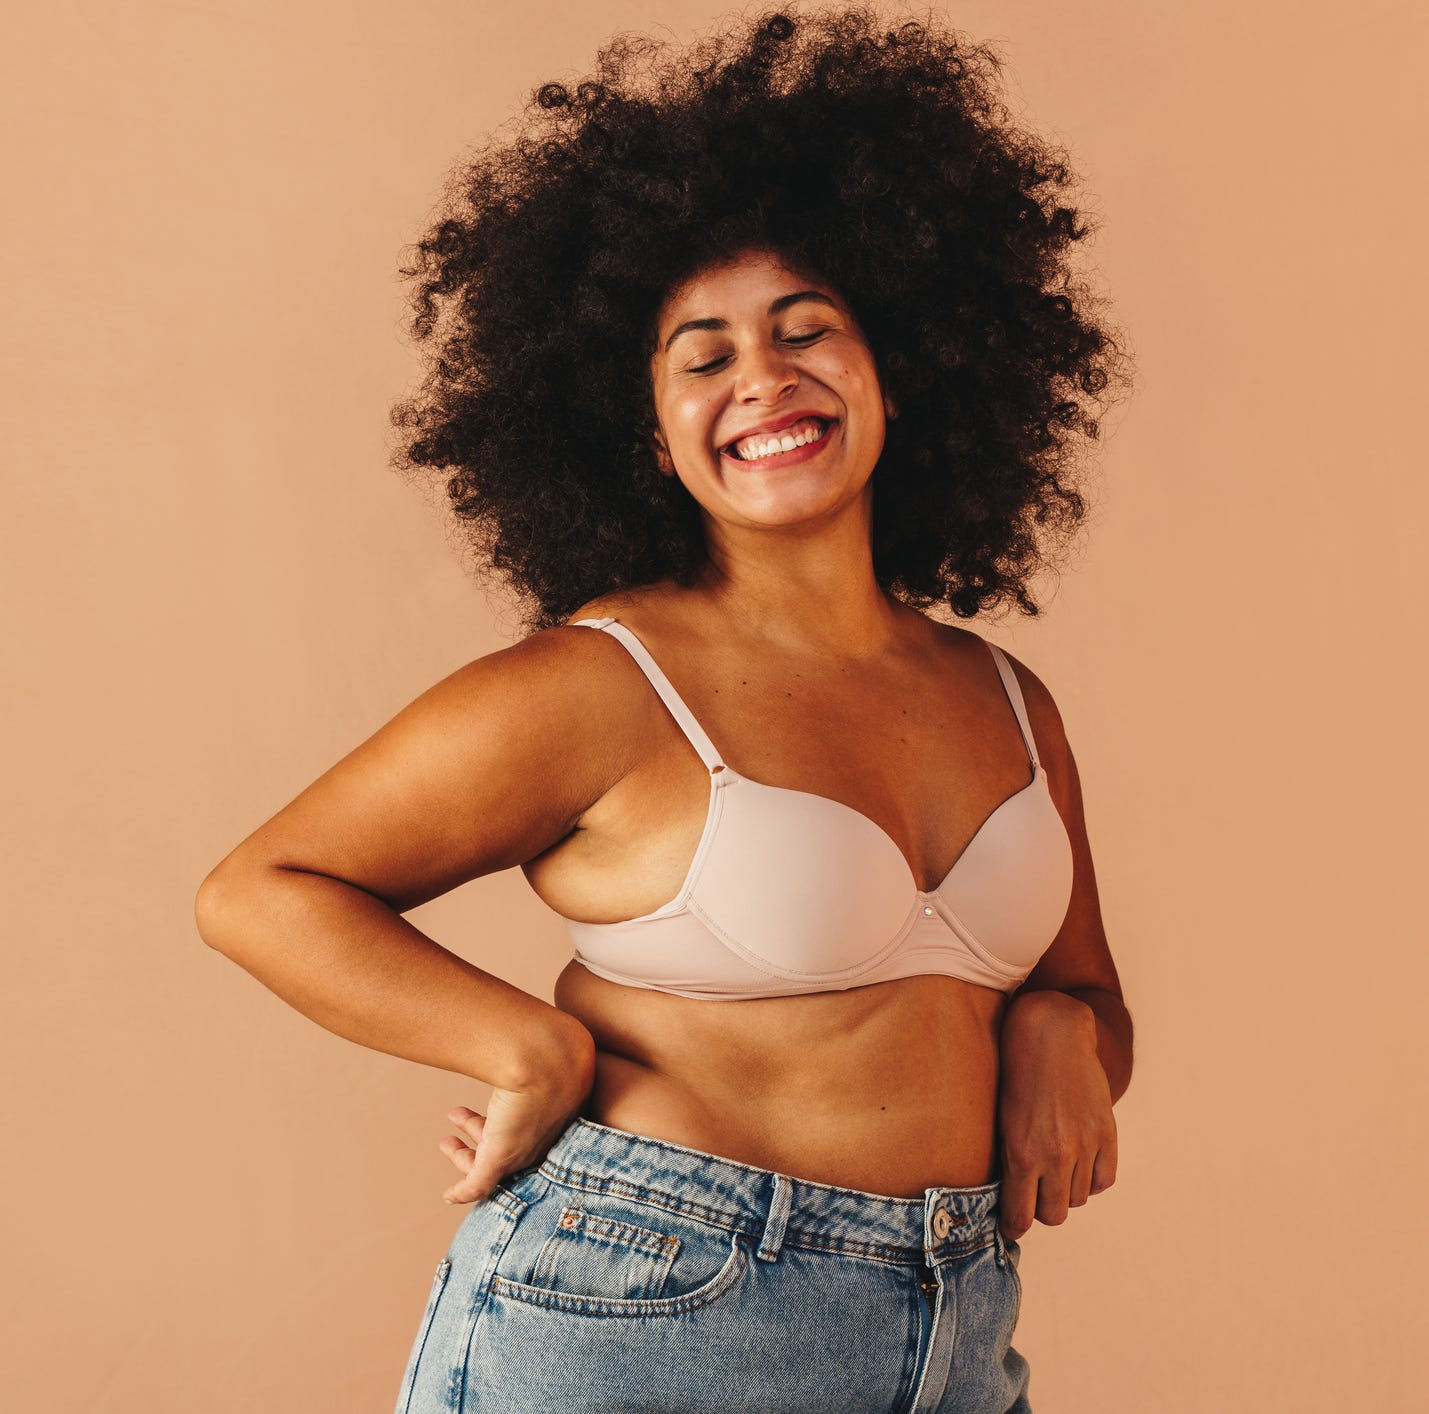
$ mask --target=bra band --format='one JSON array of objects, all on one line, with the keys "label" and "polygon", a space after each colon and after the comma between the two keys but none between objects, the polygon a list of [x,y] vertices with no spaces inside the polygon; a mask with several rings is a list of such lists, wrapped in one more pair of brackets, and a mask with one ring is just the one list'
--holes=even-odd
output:
[{"label": "bra band", "polygon": [[612,617],[574,621],[568,626],[587,626],[607,632],[621,641],[639,666],[707,768],[712,770],[717,766],[723,766],[721,757],[696,719],[647,650],[634,633]]}]

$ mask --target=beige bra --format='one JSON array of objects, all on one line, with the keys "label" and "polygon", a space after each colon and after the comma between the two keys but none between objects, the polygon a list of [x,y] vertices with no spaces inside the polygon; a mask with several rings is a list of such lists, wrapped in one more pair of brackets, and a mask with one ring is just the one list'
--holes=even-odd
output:
[{"label": "beige bra", "polygon": [[829,797],[754,781],[729,767],[638,638],[611,617],[575,621],[616,637],[630,652],[710,772],[710,797],[703,832],[678,894],[654,911],[619,922],[593,923],[566,918],[578,962],[600,977],[622,984],[706,1000],[733,1000],[841,990],[919,974],[946,974],[1008,993],[1018,987],[1059,932],[1071,897],[1072,846],[1038,758],[1019,683],[1002,650],[989,644],[1033,767],[1031,781],[995,808],[936,889],[923,891],[897,844],[882,828],[862,813]]}]

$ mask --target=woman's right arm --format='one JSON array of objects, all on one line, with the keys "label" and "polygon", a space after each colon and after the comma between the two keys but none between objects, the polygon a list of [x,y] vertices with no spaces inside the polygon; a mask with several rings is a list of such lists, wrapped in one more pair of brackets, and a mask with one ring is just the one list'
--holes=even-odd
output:
[{"label": "woman's right arm", "polygon": [[449,953],[400,915],[468,880],[525,862],[562,839],[637,758],[642,724],[599,633],[556,628],[470,663],[427,691],[230,852],[204,880],[195,903],[200,936],[317,1024],[362,1045],[518,1092],[549,1118],[577,1110],[592,1082],[595,1046],[577,1019]]}]

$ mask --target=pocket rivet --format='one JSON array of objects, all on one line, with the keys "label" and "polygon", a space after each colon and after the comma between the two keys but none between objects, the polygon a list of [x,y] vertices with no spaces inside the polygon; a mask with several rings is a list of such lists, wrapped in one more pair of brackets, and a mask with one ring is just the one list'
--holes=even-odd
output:
[{"label": "pocket rivet", "polygon": [[571,1213],[565,1213],[559,1221],[559,1225],[566,1228],[571,1228],[575,1226],[577,1221],[576,1216]]}]

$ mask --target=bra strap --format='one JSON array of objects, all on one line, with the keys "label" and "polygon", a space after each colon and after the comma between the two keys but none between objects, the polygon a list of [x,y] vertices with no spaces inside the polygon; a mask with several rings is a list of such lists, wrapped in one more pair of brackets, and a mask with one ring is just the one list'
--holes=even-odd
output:
[{"label": "bra strap", "polygon": [[1014,711],[1034,770],[1040,769],[1040,762],[1020,683],[1007,657],[998,646],[989,642],[988,645],[993,655],[1006,692]]},{"label": "bra strap", "polygon": [[721,757],[700,725],[648,651],[632,631],[611,617],[573,621],[567,626],[586,626],[607,632],[623,644],[639,666],[707,768],[723,767]]}]

